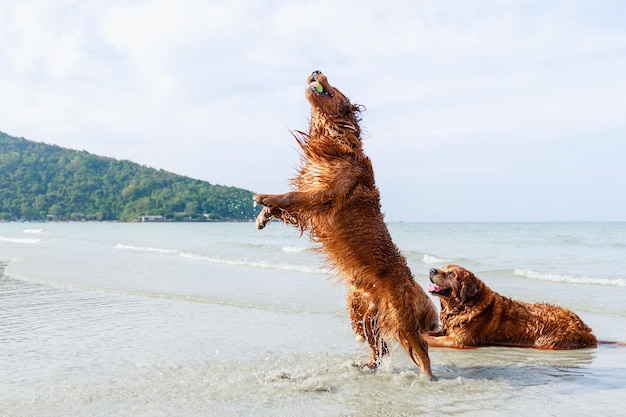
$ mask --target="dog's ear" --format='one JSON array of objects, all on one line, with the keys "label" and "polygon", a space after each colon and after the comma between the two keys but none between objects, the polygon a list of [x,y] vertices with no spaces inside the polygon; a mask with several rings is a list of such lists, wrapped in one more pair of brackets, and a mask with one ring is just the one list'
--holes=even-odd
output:
[{"label": "dog's ear", "polygon": [[338,108],[339,112],[338,116],[343,117],[347,117],[351,115],[354,111],[354,107],[347,98],[344,98],[340,103]]},{"label": "dog's ear", "polygon": [[473,275],[469,273],[464,277],[463,281],[459,295],[462,301],[465,302],[476,295],[479,291],[476,281]]}]

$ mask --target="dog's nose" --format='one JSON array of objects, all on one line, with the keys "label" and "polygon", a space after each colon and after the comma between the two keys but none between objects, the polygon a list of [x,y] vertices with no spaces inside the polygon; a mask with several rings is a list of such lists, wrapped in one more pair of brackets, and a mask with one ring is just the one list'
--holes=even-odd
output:
[{"label": "dog's nose", "polygon": [[312,72],[311,76],[314,77],[318,76],[323,73],[320,72],[322,71],[317,70],[316,70]]},{"label": "dog's nose", "polygon": [[430,271],[430,276],[432,276],[437,275],[438,271],[437,269],[433,268],[431,268]]}]

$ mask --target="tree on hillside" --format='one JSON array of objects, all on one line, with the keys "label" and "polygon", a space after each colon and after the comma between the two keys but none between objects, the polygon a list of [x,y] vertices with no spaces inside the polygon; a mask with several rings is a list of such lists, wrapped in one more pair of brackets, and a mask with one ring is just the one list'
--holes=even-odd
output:
[{"label": "tree on hillside", "polygon": [[217,185],[140,165],[129,161],[123,161],[92,155],[85,151],[76,151],[14,137],[0,132],[0,220],[42,220],[53,218],[62,220],[71,219],[133,221],[144,215],[160,215],[172,220],[181,219],[202,221],[209,220],[254,220],[257,211],[252,206],[252,192],[240,188]]}]

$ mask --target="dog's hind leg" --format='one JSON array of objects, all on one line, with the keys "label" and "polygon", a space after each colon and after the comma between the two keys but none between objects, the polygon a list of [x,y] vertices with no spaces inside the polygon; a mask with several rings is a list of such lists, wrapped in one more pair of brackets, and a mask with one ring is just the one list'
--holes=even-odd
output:
[{"label": "dog's hind leg", "polygon": [[369,315],[364,318],[364,331],[371,350],[370,358],[366,366],[371,369],[379,367],[382,361],[382,357],[388,353],[388,348],[387,344],[383,338],[379,327],[377,317],[374,315]]},{"label": "dog's hind leg", "polygon": [[351,322],[352,327],[356,335],[364,340],[368,340],[364,329],[364,322],[363,318],[366,314],[367,308],[360,292],[353,289],[354,288],[349,288],[347,297],[348,301],[348,305]]}]

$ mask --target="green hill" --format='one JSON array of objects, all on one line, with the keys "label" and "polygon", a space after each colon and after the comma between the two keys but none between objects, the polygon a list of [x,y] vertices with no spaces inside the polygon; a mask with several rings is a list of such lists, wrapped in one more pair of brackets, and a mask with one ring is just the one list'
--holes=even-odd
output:
[{"label": "green hill", "polygon": [[166,220],[227,221],[254,220],[255,212],[252,203],[253,192],[239,188],[215,185],[202,181],[147,167],[128,161],[96,156],[84,151],[77,151],[15,137],[0,132],[0,220],[107,220],[136,221],[141,216],[161,216]]}]

